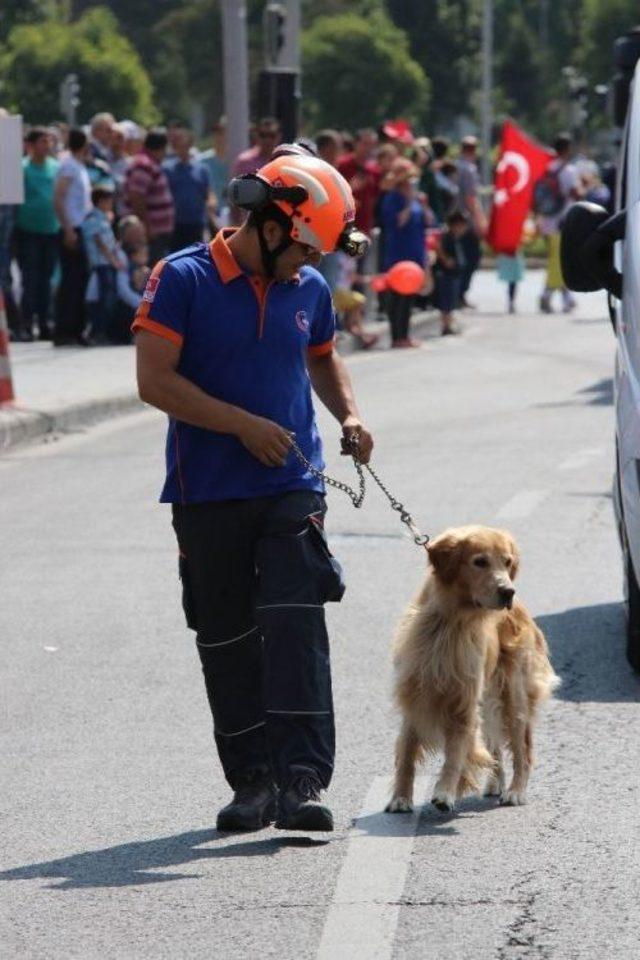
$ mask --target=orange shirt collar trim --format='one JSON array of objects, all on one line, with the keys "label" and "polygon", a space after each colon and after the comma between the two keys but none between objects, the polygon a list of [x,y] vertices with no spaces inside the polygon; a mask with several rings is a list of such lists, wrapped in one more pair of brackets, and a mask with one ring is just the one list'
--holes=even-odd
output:
[{"label": "orange shirt collar trim", "polygon": [[220,275],[222,282],[226,284],[240,276],[243,275],[243,271],[234,256],[228,244],[227,240],[236,232],[237,228],[224,228],[218,232],[209,245],[210,255]]}]

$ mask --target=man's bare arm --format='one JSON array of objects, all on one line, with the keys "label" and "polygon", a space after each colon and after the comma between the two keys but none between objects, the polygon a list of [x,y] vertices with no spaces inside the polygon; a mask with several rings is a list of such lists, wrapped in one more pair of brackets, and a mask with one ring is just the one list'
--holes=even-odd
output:
[{"label": "man's bare arm", "polygon": [[350,377],[345,363],[336,352],[332,352],[321,356],[308,355],[307,364],[310,378],[314,391],[322,402],[341,425],[343,434],[347,440],[357,434],[359,442],[358,446],[360,459],[365,463],[369,461],[373,447],[373,438],[362,422],[358,410]]},{"label": "man's bare arm", "polygon": [[269,420],[253,415],[242,409],[212,397],[199,387],[177,372],[181,347],[164,338],[141,329],[136,335],[137,378],[139,395],[143,401],[159,409],[180,421],[215,432],[235,435],[246,448],[265,466],[280,466],[284,464],[291,444],[290,435],[285,429]]}]

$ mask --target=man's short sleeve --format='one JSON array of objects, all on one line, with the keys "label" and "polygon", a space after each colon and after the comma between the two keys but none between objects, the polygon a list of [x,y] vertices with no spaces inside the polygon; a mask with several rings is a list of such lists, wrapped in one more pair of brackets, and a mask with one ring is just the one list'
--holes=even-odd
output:
[{"label": "man's short sleeve", "polygon": [[186,331],[186,323],[190,307],[190,294],[186,280],[173,264],[160,260],[154,268],[148,280],[131,328],[133,332],[143,329],[162,337],[181,347]]},{"label": "man's short sleeve", "polygon": [[328,285],[322,279],[322,284],[310,329],[309,354],[313,356],[322,356],[333,352],[336,326],[334,309]]}]

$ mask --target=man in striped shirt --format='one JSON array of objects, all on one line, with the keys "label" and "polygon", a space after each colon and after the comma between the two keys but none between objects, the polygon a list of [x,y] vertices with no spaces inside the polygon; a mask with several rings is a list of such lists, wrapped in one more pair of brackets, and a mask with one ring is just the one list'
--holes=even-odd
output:
[{"label": "man in striped shirt", "polygon": [[170,241],[175,223],[175,212],[174,203],[167,175],[161,166],[166,154],[168,139],[164,128],[151,129],[146,136],[143,150],[133,158],[132,164],[127,171],[124,186],[124,200],[125,214],[130,213],[139,217],[145,227],[149,243],[150,260],[153,264],[167,255],[170,248]]}]

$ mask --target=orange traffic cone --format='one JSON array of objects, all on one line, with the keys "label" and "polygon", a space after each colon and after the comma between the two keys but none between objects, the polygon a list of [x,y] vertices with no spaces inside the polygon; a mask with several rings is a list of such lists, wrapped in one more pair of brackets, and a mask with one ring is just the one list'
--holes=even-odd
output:
[{"label": "orange traffic cone", "polygon": [[9,337],[4,298],[2,291],[0,289],[0,405],[12,402],[14,399],[9,352]]}]

